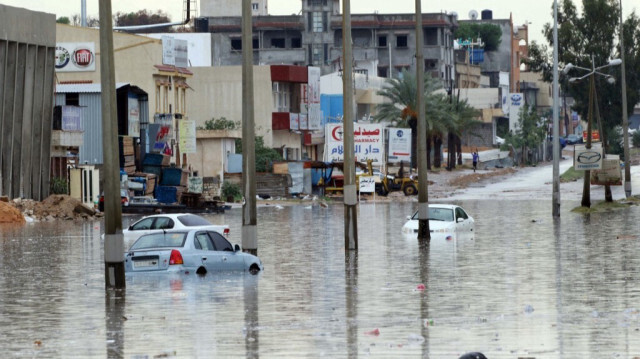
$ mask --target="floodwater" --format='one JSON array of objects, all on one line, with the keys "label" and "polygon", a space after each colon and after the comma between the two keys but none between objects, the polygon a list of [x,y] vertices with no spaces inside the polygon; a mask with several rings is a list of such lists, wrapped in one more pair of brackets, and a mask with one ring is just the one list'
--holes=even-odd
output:
[{"label": "floodwater", "polygon": [[[359,209],[359,251],[344,251],[343,205],[321,206],[261,207],[258,211],[259,254],[266,270],[257,276],[238,274],[168,277],[160,275],[127,276],[125,293],[105,292],[101,222],[34,223],[19,229],[0,229],[0,346],[4,357],[152,358],[156,357],[197,358],[455,358],[468,351],[481,351],[489,358],[630,358],[640,355],[640,239],[636,228],[640,218],[640,206],[591,216],[568,212],[576,203],[564,203],[560,223],[551,219],[551,200],[458,201],[476,220],[475,238],[434,239],[429,249],[420,251],[415,238],[404,237],[399,231],[406,217],[414,212],[417,203],[360,204]],[[207,217],[215,223],[228,223],[231,227],[230,241],[240,243],[241,211],[236,209]],[[125,217],[125,225],[137,217]]]}]

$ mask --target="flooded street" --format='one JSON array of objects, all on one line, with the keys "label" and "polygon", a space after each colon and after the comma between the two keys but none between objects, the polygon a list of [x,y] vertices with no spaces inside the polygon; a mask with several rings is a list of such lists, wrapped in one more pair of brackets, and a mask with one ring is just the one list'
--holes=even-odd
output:
[{"label": "flooded street", "polygon": [[[588,215],[569,213],[579,202],[563,202],[560,223],[553,224],[550,200],[458,201],[475,219],[475,238],[434,239],[428,251],[419,251],[416,239],[401,235],[401,227],[418,203],[362,203],[359,207],[359,252],[344,253],[343,205],[319,206],[262,207],[258,209],[258,253],[266,269],[260,275],[227,274],[199,276],[128,275],[125,295],[105,294],[101,222],[32,223],[17,229],[3,228],[0,237],[0,343],[4,357],[152,358],[156,356],[170,357],[265,358],[455,358],[468,351],[481,351],[489,358],[632,358],[640,355],[640,238],[637,233],[640,207]],[[241,211],[235,208],[222,215],[206,216],[214,223],[231,225],[230,242],[241,243]],[[124,216],[126,225],[139,217]]]}]

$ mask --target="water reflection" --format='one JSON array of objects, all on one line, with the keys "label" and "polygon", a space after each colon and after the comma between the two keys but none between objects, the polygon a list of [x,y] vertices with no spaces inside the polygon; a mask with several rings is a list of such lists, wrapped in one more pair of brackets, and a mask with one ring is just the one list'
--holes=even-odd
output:
[{"label": "water reflection", "polygon": [[[363,204],[358,207],[359,251],[344,251],[344,206],[260,208],[258,220],[259,250],[266,271],[257,276],[234,274],[198,276],[128,275],[126,296],[105,294],[101,222],[34,223],[21,228],[0,228],[0,345],[9,356],[48,357],[226,357],[277,358],[322,357],[342,358],[370,357],[410,357],[455,358],[464,352],[481,351],[490,358],[534,357],[538,358],[631,357],[640,354],[640,321],[638,280],[640,263],[637,228],[640,210],[636,207],[613,212],[584,215],[568,212],[578,204],[564,203],[560,221],[551,218],[551,201],[469,201],[459,202],[475,219],[475,236],[470,238],[434,238],[428,248],[419,248],[417,241],[400,233],[405,217],[415,211],[414,203]],[[231,211],[223,215],[210,215],[209,220],[231,225],[230,241],[240,244],[241,212]]]}]

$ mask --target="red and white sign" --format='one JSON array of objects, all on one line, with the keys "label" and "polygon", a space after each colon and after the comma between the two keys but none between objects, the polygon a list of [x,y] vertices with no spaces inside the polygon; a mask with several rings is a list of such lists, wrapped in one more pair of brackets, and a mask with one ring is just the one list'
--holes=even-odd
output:
[{"label": "red and white sign", "polygon": [[[374,165],[380,166],[383,162],[383,132],[382,125],[378,124],[362,124],[354,123],[354,150],[355,160],[361,162],[365,162],[370,159],[372,160]],[[327,149],[325,152],[326,161],[331,162],[339,162],[344,161],[344,153],[343,128],[342,124],[326,124]]]},{"label": "red and white sign", "polygon": [[389,140],[388,158],[389,162],[411,162],[411,128],[388,128]]}]

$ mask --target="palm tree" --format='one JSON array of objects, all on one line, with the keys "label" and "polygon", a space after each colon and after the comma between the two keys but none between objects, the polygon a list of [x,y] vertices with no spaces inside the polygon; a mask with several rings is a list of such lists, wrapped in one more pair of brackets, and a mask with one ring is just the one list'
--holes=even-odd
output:
[{"label": "palm tree", "polygon": [[[417,129],[417,111],[416,113],[417,83],[416,78],[414,73],[403,71],[400,77],[387,80],[385,86],[377,94],[386,98],[389,101],[377,106],[377,113],[373,119],[378,122],[383,121],[397,121],[399,127],[410,127],[412,131],[411,145],[412,149],[411,162],[412,169],[416,167]],[[437,89],[441,88],[441,84],[428,77],[425,77],[423,95],[425,100],[427,119],[427,168],[431,168],[429,155],[432,141],[435,134],[439,131],[441,126],[437,123],[442,116],[442,96],[434,93]]]},{"label": "palm tree", "polygon": [[456,167],[456,157],[457,159],[457,164],[462,166],[462,157],[458,155],[462,154],[462,143],[461,139],[464,134],[481,122],[477,118],[479,114],[477,110],[469,105],[466,99],[460,100],[459,93],[450,103],[450,108],[448,112],[451,118],[448,122],[451,124],[448,128],[448,160],[447,169],[450,170]]}]

